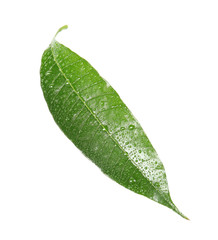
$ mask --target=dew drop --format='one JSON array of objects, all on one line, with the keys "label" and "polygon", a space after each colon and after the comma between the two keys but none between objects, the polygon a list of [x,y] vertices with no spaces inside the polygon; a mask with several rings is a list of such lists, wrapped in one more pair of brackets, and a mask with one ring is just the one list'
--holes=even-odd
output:
[{"label": "dew drop", "polygon": [[130,183],[135,182],[137,181],[135,180],[132,176],[129,180]]},{"label": "dew drop", "polygon": [[129,130],[131,130],[135,129],[135,126],[133,125],[129,125],[128,129],[129,127]]},{"label": "dew drop", "polygon": [[47,76],[51,74],[51,73],[50,69],[49,71],[47,71],[45,75]]},{"label": "dew drop", "polygon": [[108,131],[108,126],[107,125],[103,125],[103,131]]}]

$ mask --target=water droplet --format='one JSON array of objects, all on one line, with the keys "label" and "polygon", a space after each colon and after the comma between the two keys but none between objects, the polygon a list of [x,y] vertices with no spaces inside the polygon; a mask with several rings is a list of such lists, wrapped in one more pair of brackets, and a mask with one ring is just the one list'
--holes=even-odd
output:
[{"label": "water droplet", "polygon": [[49,71],[47,71],[45,75],[47,76],[51,74],[51,73],[50,69]]},{"label": "water droplet", "polygon": [[129,180],[130,183],[135,182],[137,181],[135,180],[132,176]]},{"label": "water droplet", "polygon": [[129,130],[131,130],[135,129],[135,126],[133,125],[129,125],[128,129],[129,127]]},{"label": "water droplet", "polygon": [[141,153],[143,151],[140,150],[137,152]]},{"label": "water droplet", "polygon": [[125,127],[121,127],[120,130],[125,130]]},{"label": "water droplet", "polygon": [[102,106],[104,106],[104,102],[103,101],[99,104]]},{"label": "water droplet", "polygon": [[103,131],[108,131],[108,126],[107,125],[103,125]]}]

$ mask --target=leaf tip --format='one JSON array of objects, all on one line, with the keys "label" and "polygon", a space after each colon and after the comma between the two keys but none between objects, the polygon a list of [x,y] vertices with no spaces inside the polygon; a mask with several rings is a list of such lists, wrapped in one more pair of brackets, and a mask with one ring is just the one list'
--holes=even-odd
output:
[{"label": "leaf tip", "polygon": [[180,212],[179,214],[178,212],[179,215],[185,219],[190,221],[190,219]]},{"label": "leaf tip", "polygon": [[188,217],[184,216],[183,217],[183,218],[190,221],[190,219]]},{"label": "leaf tip", "polygon": [[187,217],[182,213],[177,209],[179,208],[174,209],[174,211],[182,217],[187,220],[191,220]]}]

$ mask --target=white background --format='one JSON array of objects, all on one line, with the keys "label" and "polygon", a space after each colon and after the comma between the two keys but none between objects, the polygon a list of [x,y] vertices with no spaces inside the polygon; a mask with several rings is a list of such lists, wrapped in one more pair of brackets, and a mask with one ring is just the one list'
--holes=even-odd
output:
[{"label": "white background", "polygon": [[[204,239],[217,240],[218,190],[217,170],[218,164],[218,1],[187,0],[133,1],[97,1],[67,0],[55,1],[21,1],[1,1],[0,8],[1,41],[0,48],[1,71],[0,118],[0,236],[1,240],[39,240],[73,239],[77,240],[164,239]],[[40,87],[39,69],[42,53],[48,46],[58,28],[67,23],[70,27],[58,36],[58,40],[89,61],[99,72],[117,91],[139,121],[156,149],[166,169],[171,195],[176,205],[192,221],[187,221],[167,208],[124,188],[104,175],[94,164],[83,156],[58,128],[49,112]]]}]

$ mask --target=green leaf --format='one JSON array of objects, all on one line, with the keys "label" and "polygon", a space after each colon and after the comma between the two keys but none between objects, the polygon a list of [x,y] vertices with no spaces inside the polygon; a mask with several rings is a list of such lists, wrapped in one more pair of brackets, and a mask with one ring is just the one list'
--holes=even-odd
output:
[{"label": "green leaf", "polygon": [[[183,217],[187,219],[177,208],[172,201],[170,196],[164,167],[152,145],[138,122],[113,88],[99,74],[87,61],[63,45],[58,42],[54,38],[51,44],[43,53],[40,72],[42,90],[49,109],[55,121],[68,138],[93,162],[107,175],[121,185],[137,193],[145,196],[171,209]],[[57,33],[68,27],[63,26]]]}]

